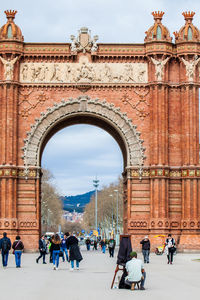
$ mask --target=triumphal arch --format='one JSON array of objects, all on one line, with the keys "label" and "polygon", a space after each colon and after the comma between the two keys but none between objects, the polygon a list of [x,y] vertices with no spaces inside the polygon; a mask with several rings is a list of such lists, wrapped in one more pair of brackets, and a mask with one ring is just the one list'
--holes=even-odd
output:
[{"label": "triumphal arch", "polygon": [[144,44],[107,44],[97,43],[98,36],[91,36],[87,28],[81,28],[77,36],[71,35],[71,43],[25,43],[20,29],[14,22],[16,11],[5,11],[7,23],[0,28],[0,199],[0,232],[7,231],[12,238],[17,234],[21,235],[27,249],[36,249],[40,232],[40,196],[41,156],[46,143],[55,132],[66,126],[83,123],[99,126],[110,133],[117,141],[121,149],[124,160],[124,232],[132,234],[135,249],[141,237],[147,234],[151,237],[172,232],[178,241],[179,249],[200,249],[200,176],[199,153],[199,123],[200,49],[200,30],[193,25],[194,12],[184,12],[185,25],[178,31],[174,33],[175,41],[173,42],[168,30],[162,23],[163,12],[153,12],[154,24],[145,32]]}]

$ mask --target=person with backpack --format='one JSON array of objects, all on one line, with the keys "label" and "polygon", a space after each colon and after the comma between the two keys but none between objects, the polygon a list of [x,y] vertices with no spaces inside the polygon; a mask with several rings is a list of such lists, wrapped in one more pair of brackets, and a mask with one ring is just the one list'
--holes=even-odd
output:
[{"label": "person with backpack", "polygon": [[16,268],[21,268],[21,258],[22,252],[24,248],[24,246],[20,238],[20,236],[16,236],[16,240],[14,242],[12,246],[13,250],[13,254],[15,255]]},{"label": "person with backpack", "polygon": [[176,250],[175,241],[173,237],[172,238],[171,234],[168,234],[168,237],[165,242],[165,250],[167,255],[168,261],[167,263],[170,264],[174,263],[173,262],[173,257],[174,253]]},{"label": "person with backpack", "polygon": [[110,257],[114,257],[114,253],[115,245],[116,245],[115,241],[113,237],[112,236],[108,242],[108,246],[109,252]]},{"label": "person with backpack", "polygon": [[74,235],[67,233],[66,234],[67,238],[66,242],[68,251],[69,262],[70,260],[71,266],[70,271],[73,271],[74,269],[74,261],[76,261],[76,269],[79,270],[79,265],[81,260],[83,259],[81,254],[80,249],[78,244],[79,242],[75,235]]},{"label": "person with backpack", "polygon": [[7,267],[9,252],[9,251],[11,248],[11,240],[7,237],[7,233],[5,232],[3,233],[3,237],[4,238],[0,239],[0,248],[2,256],[2,261],[3,267]]}]

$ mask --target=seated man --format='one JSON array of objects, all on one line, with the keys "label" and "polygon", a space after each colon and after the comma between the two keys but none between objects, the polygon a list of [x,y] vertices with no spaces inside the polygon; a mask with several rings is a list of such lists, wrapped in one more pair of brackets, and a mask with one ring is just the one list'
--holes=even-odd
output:
[{"label": "seated man", "polygon": [[141,281],[140,288],[140,290],[145,290],[144,285],[146,275],[142,261],[139,259],[137,259],[137,253],[135,252],[131,252],[130,254],[131,260],[127,262],[125,267],[128,273],[128,275],[125,279],[125,284],[126,284],[132,287],[130,288],[134,291],[135,283]]}]

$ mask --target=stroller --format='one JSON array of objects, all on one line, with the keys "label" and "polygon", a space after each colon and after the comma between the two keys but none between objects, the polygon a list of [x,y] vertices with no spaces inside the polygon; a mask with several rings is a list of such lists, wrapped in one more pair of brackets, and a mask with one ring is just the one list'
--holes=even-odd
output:
[{"label": "stroller", "polygon": [[155,253],[157,255],[162,255],[164,253],[165,249],[165,245],[164,238],[167,236],[163,235],[157,235],[155,236],[154,237],[154,238],[161,237],[162,239],[162,245],[157,247],[156,246]]}]

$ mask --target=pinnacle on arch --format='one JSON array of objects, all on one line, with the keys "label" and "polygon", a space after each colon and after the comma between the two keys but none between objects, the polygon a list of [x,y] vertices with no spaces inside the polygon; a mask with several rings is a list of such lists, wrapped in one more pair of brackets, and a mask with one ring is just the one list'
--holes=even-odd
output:
[{"label": "pinnacle on arch", "polygon": [[152,12],[152,14],[154,18],[155,21],[160,20],[161,21],[164,14],[166,14],[162,11],[156,11]]},{"label": "pinnacle on arch", "polygon": [[5,13],[8,20],[11,19],[13,20],[14,19],[17,12],[16,10],[7,10],[3,12]]},{"label": "pinnacle on arch", "polygon": [[193,19],[194,14],[195,16],[195,12],[191,11],[190,13],[190,11],[186,12],[188,11],[182,13],[182,14],[184,17],[186,21],[191,20],[192,22]]}]

